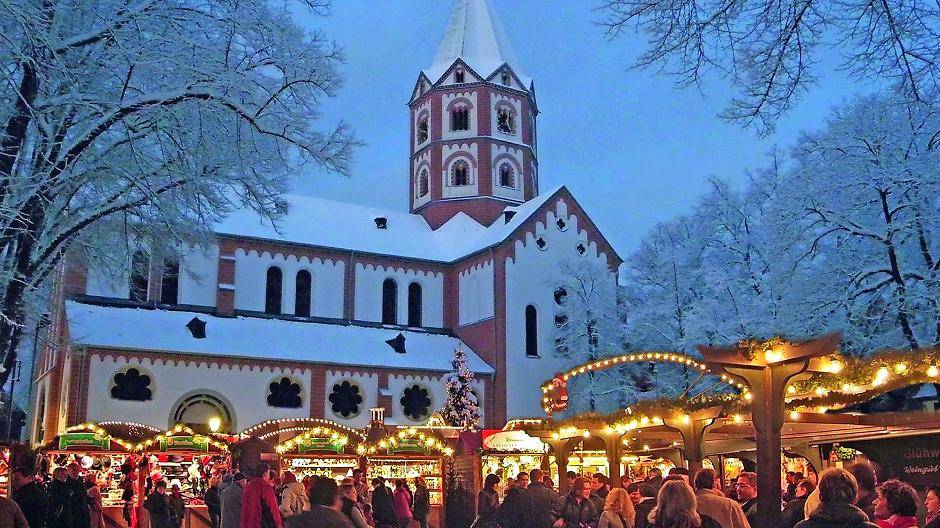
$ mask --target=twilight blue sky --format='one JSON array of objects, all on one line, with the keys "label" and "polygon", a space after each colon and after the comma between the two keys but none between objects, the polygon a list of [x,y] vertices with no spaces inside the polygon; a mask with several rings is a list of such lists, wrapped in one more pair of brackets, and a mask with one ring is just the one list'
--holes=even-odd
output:
[{"label": "twilight blue sky", "polygon": [[[691,211],[707,187],[707,178],[714,175],[743,186],[748,170],[766,164],[766,154],[773,146],[790,147],[802,130],[818,128],[829,109],[869,86],[858,86],[837,70],[839,56],[830,51],[816,71],[820,86],[810,90],[771,136],[764,138],[718,117],[732,93],[725,82],[715,77],[701,87],[675,88],[674,79],[653,69],[639,72],[628,67],[644,47],[644,37],[631,33],[607,42],[602,29],[594,24],[602,15],[591,9],[599,2],[559,0],[490,0],[507,31],[523,69],[534,78],[541,113],[538,122],[541,189],[566,184],[623,257],[631,255],[644,233],[660,222]],[[328,102],[322,118],[327,122],[341,118],[349,122],[365,145],[356,152],[352,179],[321,175],[298,179],[295,192],[346,201],[407,210],[409,117],[405,106],[419,71],[430,65],[447,22],[452,4],[451,0],[339,0],[328,18],[301,17],[298,21],[308,27],[321,29],[344,49],[348,63],[341,69],[346,82],[338,97]]]}]

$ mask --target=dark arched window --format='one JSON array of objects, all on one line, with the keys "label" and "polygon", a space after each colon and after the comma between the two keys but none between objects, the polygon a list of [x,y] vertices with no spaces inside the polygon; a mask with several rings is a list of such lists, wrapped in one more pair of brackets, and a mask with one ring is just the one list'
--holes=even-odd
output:
[{"label": "dark arched window", "polygon": [[305,270],[300,270],[296,276],[296,290],[294,314],[303,317],[309,317],[311,313],[312,281],[312,277],[309,271]]},{"label": "dark arched window", "polygon": [[383,282],[382,299],[382,324],[397,324],[397,284],[394,279],[388,278]]},{"label": "dark arched window", "polygon": [[428,121],[429,119],[428,115],[423,115],[419,118],[417,126],[417,135],[416,140],[419,145],[423,143],[428,140],[429,134],[429,125]]},{"label": "dark arched window", "polygon": [[161,284],[161,303],[166,304],[176,304],[180,301],[178,299],[179,289],[179,272],[180,270],[179,261],[175,259],[165,259],[164,262]]},{"label": "dark arched window", "polygon": [[505,187],[515,187],[515,177],[514,170],[511,164],[507,162],[505,162],[500,165],[499,170],[499,181],[500,186]]},{"label": "dark arched window", "polygon": [[276,266],[272,266],[268,268],[266,276],[265,299],[265,313],[272,314],[281,314],[282,306],[282,287],[283,277],[282,270]]},{"label": "dark arched window", "polygon": [[423,197],[427,195],[429,191],[429,184],[428,169],[422,169],[419,176],[418,185],[418,197]]},{"label": "dark arched window", "polygon": [[451,131],[464,131],[469,130],[469,108],[465,105],[459,105],[452,108],[451,113]]},{"label": "dark arched window", "polygon": [[461,83],[465,82],[465,73],[463,69],[459,68],[455,71],[455,82],[457,83]]},{"label": "dark arched window", "polygon": [[132,256],[132,261],[131,265],[129,298],[131,301],[142,302],[147,301],[149,281],[149,258],[146,252],[142,250],[136,250]]},{"label": "dark arched window", "polygon": [[412,282],[408,288],[408,327],[422,327],[422,286],[416,282]]},{"label": "dark arched window", "polygon": [[469,175],[469,164],[463,160],[458,160],[453,165],[451,171],[451,186],[465,186],[470,184]]},{"label": "dark arched window", "polygon": [[525,350],[527,356],[537,357],[539,355],[538,350],[538,338],[537,315],[537,310],[532,304],[525,307]]}]

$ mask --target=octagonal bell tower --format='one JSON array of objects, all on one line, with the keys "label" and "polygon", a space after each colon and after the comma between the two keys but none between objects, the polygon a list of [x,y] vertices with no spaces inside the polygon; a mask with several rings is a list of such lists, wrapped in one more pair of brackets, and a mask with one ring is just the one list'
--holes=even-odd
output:
[{"label": "octagonal bell tower", "polygon": [[522,203],[538,195],[538,166],[536,150],[536,118],[538,113],[533,81],[523,73],[512,51],[507,35],[488,0],[457,0],[433,63],[419,74],[409,105],[411,129],[410,198],[411,212],[421,214],[435,230],[461,211],[483,225],[489,225],[498,218],[505,207]]}]

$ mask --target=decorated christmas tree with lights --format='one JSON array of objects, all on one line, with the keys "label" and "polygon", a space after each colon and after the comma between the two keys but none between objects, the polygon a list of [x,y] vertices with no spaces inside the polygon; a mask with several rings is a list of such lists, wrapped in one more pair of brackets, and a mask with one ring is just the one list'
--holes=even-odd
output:
[{"label": "decorated christmas tree with lights", "polygon": [[473,372],[468,368],[466,354],[461,348],[456,348],[452,364],[454,370],[449,375],[446,382],[446,397],[445,402],[441,410],[441,414],[445,421],[452,426],[461,428],[465,430],[472,430],[477,426],[479,419],[479,404],[477,398],[472,389],[472,385],[474,378]]}]

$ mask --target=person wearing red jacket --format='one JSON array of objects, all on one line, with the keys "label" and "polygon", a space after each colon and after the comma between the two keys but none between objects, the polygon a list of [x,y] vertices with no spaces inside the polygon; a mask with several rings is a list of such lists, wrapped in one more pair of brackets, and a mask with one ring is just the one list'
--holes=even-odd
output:
[{"label": "person wearing red jacket", "polygon": [[240,528],[282,528],[282,523],[270,468],[266,463],[260,463],[255,469],[255,476],[244,489],[242,496],[242,503]]}]

